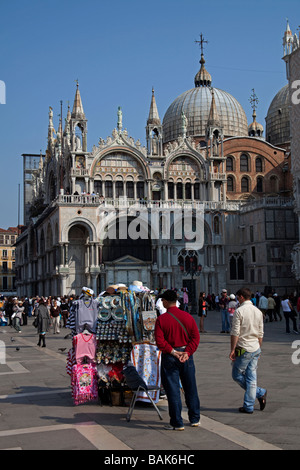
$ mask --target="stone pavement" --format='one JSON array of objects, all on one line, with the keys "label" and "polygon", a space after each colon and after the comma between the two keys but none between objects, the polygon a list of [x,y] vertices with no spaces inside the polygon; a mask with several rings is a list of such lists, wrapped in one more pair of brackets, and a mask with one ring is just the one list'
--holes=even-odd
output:
[{"label": "stone pavement", "polygon": [[[180,453],[206,450],[295,450],[300,448],[299,437],[300,431],[299,384],[300,335],[286,335],[284,321],[267,323],[265,327],[265,338],[258,371],[259,384],[268,389],[268,399],[266,409],[261,413],[257,402],[255,412],[251,415],[239,414],[237,408],[242,405],[243,391],[231,380],[231,364],[229,358],[230,335],[220,333],[220,312],[208,312],[205,322],[207,333],[202,334],[199,348],[195,355],[198,387],[201,404],[201,427],[190,428],[185,409],[183,415],[186,421],[185,432],[165,431],[163,425],[169,423],[167,400],[160,400],[158,405],[163,415],[163,421],[159,420],[157,413],[152,407],[144,404],[136,404],[130,424],[126,420],[127,408],[115,406],[100,406],[97,402],[74,406],[71,395],[70,378],[66,372],[66,358],[72,339],[63,339],[69,330],[62,329],[60,335],[53,335],[52,331],[47,334],[47,348],[38,348],[36,331],[29,320],[29,325],[23,327],[20,334],[10,327],[0,327],[0,450],[102,450],[116,456],[118,451],[128,454],[138,450],[175,452]],[[295,364],[291,361],[293,353]]]}]

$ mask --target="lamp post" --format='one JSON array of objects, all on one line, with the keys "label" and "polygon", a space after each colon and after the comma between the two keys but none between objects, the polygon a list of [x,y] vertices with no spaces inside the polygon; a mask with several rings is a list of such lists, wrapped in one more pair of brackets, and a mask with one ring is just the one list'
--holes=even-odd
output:
[{"label": "lamp post", "polygon": [[183,275],[187,276],[190,275],[191,277],[191,283],[192,287],[191,292],[191,312],[189,312],[193,315],[197,315],[197,308],[196,291],[194,283],[194,277],[196,276],[200,276],[202,270],[202,266],[201,264],[197,265],[197,258],[192,256],[187,259],[189,260],[188,261],[187,266],[183,264],[180,264],[180,269]]}]

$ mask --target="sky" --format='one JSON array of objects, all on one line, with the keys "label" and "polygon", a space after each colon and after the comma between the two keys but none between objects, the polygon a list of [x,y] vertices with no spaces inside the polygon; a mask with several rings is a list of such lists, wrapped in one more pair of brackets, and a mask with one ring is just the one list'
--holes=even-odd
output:
[{"label": "sky", "polygon": [[117,110],[120,105],[123,115],[123,126],[134,139],[145,145],[145,127],[149,112],[153,86],[161,122],[170,104],[182,93],[194,87],[194,78],[200,67],[200,48],[196,42],[202,33],[207,42],[204,51],[206,69],[212,76],[212,86],[227,91],[239,101],[246,113],[248,122],[252,122],[252,109],[249,101],[253,87],[258,98],[257,121],[264,125],[268,109],[276,93],[287,83],[283,55],[282,40],[288,18],[292,33],[299,32],[300,16],[300,0],[209,0],[153,0],[149,2],[142,0],[50,0],[0,0],[0,79],[5,85],[6,97],[5,104],[0,104],[0,157],[1,181],[0,185],[1,217],[0,227],[5,229],[23,222],[22,196],[23,186],[23,168],[22,153],[37,154],[46,150],[49,106],[53,107],[54,127],[58,127],[61,100],[63,102],[63,121],[66,116],[68,101],[72,109],[78,79],[84,109],[88,123],[88,150],[98,143],[100,137],[106,139],[117,125]]}]

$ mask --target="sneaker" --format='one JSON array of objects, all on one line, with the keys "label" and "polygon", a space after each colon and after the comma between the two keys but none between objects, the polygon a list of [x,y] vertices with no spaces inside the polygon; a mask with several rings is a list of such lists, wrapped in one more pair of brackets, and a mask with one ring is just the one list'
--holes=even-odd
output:
[{"label": "sneaker", "polygon": [[253,414],[253,411],[249,411],[244,408],[245,407],[241,407],[237,410],[241,413],[249,414]]},{"label": "sneaker", "polygon": [[200,419],[198,422],[192,423],[191,424],[192,427],[199,427],[201,423],[200,424]]},{"label": "sneaker", "polygon": [[295,334],[299,334],[300,333],[296,330],[293,330],[294,335]]},{"label": "sneaker", "polygon": [[184,429],[183,425],[182,427],[175,427],[171,425],[165,425],[164,428],[166,430],[170,430],[181,431],[185,430]]}]

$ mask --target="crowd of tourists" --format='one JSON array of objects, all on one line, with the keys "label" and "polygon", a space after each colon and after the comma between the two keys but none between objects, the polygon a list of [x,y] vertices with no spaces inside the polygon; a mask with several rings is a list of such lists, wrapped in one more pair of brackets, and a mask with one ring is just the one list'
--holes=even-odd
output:
[{"label": "crowd of tourists", "polygon": [[21,332],[21,327],[28,325],[28,318],[37,316],[40,305],[44,305],[49,313],[50,323],[53,328],[53,334],[59,334],[62,327],[66,328],[67,321],[72,303],[77,297],[73,296],[53,297],[52,296],[46,297],[35,296],[35,297],[11,297],[0,296],[0,324],[14,327],[16,331]]},{"label": "crowd of tourists", "polygon": [[[196,299],[189,295],[188,288],[178,289],[167,289],[151,291],[156,300],[157,316],[155,327],[155,339],[157,346],[162,352],[161,372],[162,384],[168,399],[170,422],[164,429],[182,431],[184,428],[181,413],[180,382],[183,386],[189,413],[190,426],[197,427],[200,423],[200,403],[197,391],[193,354],[198,348],[201,333],[205,333],[204,322],[209,311],[221,312],[221,334],[230,334],[230,352],[229,357],[232,362],[232,378],[245,390],[243,405],[238,410],[242,413],[253,414],[256,398],[262,412],[266,405],[267,389],[257,386],[256,371],[260,355],[264,332],[264,324],[285,319],[286,333],[290,333],[290,323],[292,323],[292,332],[298,335],[297,319],[300,312],[300,296],[280,296],[275,292],[265,293],[259,292],[253,293],[247,288],[240,289],[236,294],[228,292],[225,288],[218,295],[201,292],[198,299],[198,309],[199,323],[196,323],[193,313]],[[78,299],[74,296],[21,298],[0,296],[0,323],[11,326],[20,334],[22,325],[27,325],[28,317],[34,317],[33,323],[39,336],[38,346],[45,347],[45,337],[51,326],[54,334],[59,334],[61,328],[67,327],[67,323],[73,301]]]},{"label": "crowd of tourists", "polygon": [[[21,332],[21,327],[27,325],[28,321],[28,317],[36,316],[39,305],[41,304],[45,305],[50,316],[50,324],[53,328],[53,334],[59,334],[61,328],[66,328],[67,321],[72,303],[80,296],[51,296],[45,297],[41,296],[27,297],[6,297],[2,295],[0,298],[0,325],[5,325],[12,326],[19,332]],[[290,333],[299,334],[297,322],[297,318],[300,317],[300,296],[293,294],[280,296],[275,292],[266,293],[257,291],[251,295],[251,300],[252,304],[261,310],[264,323],[280,321],[285,320],[285,327],[286,333]],[[213,311],[220,312],[221,324],[221,328],[220,333],[230,333],[234,313],[239,304],[235,294],[227,292],[227,289],[222,289],[220,294],[200,292],[197,304],[197,312],[199,317],[199,329],[200,333],[206,333],[204,326],[205,319],[209,311]],[[172,289],[177,293],[178,305],[183,311],[192,313],[192,298],[186,287],[179,289]],[[166,289],[155,289],[153,294],[157,300]],[[160,303],[157,301],[157,312],[161,314],[160,307]]]}]

